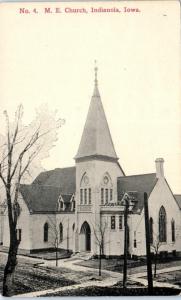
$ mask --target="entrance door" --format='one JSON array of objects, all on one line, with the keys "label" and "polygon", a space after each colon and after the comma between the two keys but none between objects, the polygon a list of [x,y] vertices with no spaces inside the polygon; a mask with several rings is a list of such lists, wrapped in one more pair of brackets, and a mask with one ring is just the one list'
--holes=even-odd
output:
[{"label": "entrance door", "polygon": [[85,249],[86,247],[86,251],[90,251],[91,249],[91,235],[90,228],[89,225],[86,229],[85,236],[86,234],[85,243],[86,241]]},{"label": "entrance door", "polygon": [[82,251],[91,251],[91,230],[89,224],[85,221],[82,225],[80,232],[81,244],[82,246],[81,247]]}]

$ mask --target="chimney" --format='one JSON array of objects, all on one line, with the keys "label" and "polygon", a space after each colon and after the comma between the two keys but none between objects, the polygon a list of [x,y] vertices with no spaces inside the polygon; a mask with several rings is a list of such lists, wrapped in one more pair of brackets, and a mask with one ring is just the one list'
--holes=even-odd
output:
[{"label": "chimney", "polygon": [[155,160],[156,168],[156,177],[159,178],[164,178],[164,171],[163,167],[164,159],[162,158],[158,158]]}]

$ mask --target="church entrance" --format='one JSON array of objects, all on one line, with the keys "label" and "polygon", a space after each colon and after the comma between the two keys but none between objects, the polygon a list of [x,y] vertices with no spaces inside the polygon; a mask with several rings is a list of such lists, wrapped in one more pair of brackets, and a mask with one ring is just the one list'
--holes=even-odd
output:
[{"label": "church entrance", "polygon": [[82,224],[80,232],[80,247],[81,251],[91,251],[91,230],[89,225],[86,221]]}]

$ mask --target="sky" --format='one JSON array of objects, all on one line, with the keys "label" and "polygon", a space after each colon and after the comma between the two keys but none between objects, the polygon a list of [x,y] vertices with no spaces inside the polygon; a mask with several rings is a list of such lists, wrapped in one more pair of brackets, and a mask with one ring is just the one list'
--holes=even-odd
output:
[{"label": "sky", "polygon": [[[155,172],[155,159],[162,156],[165,161],[164,165],[165,175],[174,193],[181,193],[181,130],[180,65],[180,7],[178,1],[158,1],[110,2],[64,3],[21,3],[1,4],[0,17],[0,100],[0,127],[2,132],[4,124],[2,114],[5,108],[12,117],[19,103],[24,104],[24,121],[28,123],[35,117],[35,109],[45,103],[52,109],[56,109],[59,117],[65,119],[65,123],[59,131],[59,138],[49,157],[43,161],[43,166],[47,169],[59,168],[74,165],[74,158],[78,149],[94,86],[94,60],[97,59],[99,89],[113,140],[120,164],[127,175],[150,173]],[[91,7],[97,8],[101,7],[108,8],[118,7],[122,13],[91,13]],[[64,8],[86,8],[88,13],[65,13]],[[51,7],[53,12],[57,6],[63,11],[59,14],[44,14],[45,7]],[[140,12],[124,12],[124,7],[131,8],[138,8]],[[27,14],[20,14],[18,10],[23,7],[31,11]],[[35,7],[38,13],[32,13]]]}]

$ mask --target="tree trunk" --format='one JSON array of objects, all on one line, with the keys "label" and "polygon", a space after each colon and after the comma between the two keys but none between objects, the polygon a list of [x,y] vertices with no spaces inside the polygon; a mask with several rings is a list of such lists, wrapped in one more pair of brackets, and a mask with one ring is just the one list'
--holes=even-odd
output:
[{"label": "tree trunk", "polygon": [[12,296],[14,292],[14,274],[17,263],[18,242],[15,236],[10,242],[10,245],[9,250],[7,262],[4,270],[3,287],[3,296]]},{"label": "tree trunk", "polygon": [[10,244],[9,249],[7,262],[4,270],[3,285],[3,296],[11,296],[13,295],[14,287],[14,274],[17,263],[17,254],[18,248],[20,241],[17,240],[16,230],[16,226],[17,220],[13,222],[12,206],[10,189],[10,185],[8,185],[8,189],[6,195],[7,195],[8,213],[9,222],[10,240]]},{"label": "tree trunk", "polygon": [[58,248],[56,246],[56,267],[58,267]]},{"label": "tree trunk", "polygon": [[101,247],[100,245],[99,252],[99,276],[101,276],[102,263],[101,258]]},{"label": "tree trunk", "polygon": [[157,268],[157,251],[155,254],[155,259],[154,272],[154,278],[156,278]]},{"label": "tree trunk", "polygon": [[103,236],[101,243],[102,256],[104,256],[104,238]]}]

